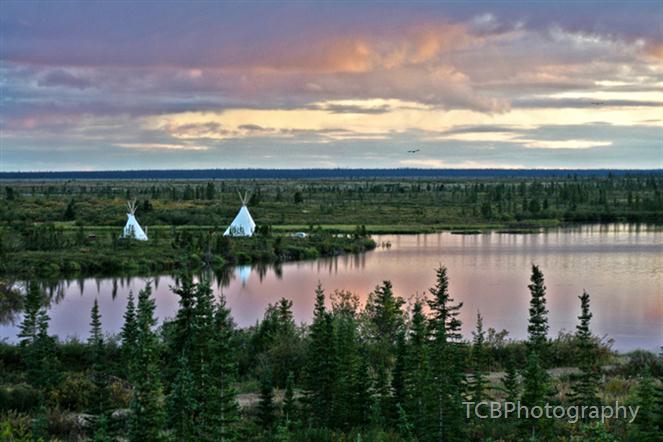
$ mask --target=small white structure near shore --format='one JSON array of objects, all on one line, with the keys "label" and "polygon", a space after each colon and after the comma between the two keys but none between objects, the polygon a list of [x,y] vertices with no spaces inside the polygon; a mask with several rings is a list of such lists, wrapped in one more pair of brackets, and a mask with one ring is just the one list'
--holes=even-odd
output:
[{"label": "small white structure near shore", "polygon": [[252,237],[255,231],[256,225],[246,205],[248,201],[248,192],[243,196],[239,194],[242,205],[238,213],[224,233],[223,236],[248,237]]},{"label": "small white structure near shore", "polygon": [[127,218],[127,222],[123,230],[122,238],[129,238],[142,241],[147,241],[148,237],[140,225],[135,217],[136,200],[127,202],[128,209]]}]

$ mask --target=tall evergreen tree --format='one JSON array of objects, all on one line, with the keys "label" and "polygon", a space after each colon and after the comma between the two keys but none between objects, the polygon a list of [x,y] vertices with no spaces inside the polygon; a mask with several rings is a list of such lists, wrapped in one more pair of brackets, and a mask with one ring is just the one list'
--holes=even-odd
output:
[{"label": "tall evergreen tree", "polygon": [[477,312],[476,329],[473,333],[472,358],[472,372],[471,395],[473,401],[478,403],[486,399],[486,388],[488,384],[487,376],[488,366],[488,355],[485,342],[485,333],[483,329],[483,319],[479,311]]},{"label": "tall evergreen tree", "polygon": [[33,385],[44,392],[48,392],[57,385],[60,376],[59,363],[56,353],[56,339],[48,334],[48,326],[50,319],[44,307],[39,312],[37,319],[37,335],[28,353],[29,367],[27,371],[28,377]]},{"label": "tall evergreen tree", "polygon": [[215,307],[213,293],[207,279],[195,285],[189,275],[182,275],[181,285],[173,290],[180,296],[180,306],[169,337],[169,353],[180,362],[171,373],[171,390],[169,398],[169,422],[181,439],[192,438],[199,441],[221,441],[231,439],[233,435],[232,425],[237,419],[237,407],[234,390],[232,386],[235,371],[231,340],[233,335],[233,324],[224,299]]},{"label": "tall evergreen tree", "polygon": [[198,401],[199,397],[200,361],[194,349],[197,342],[199,350],[202,343],[198,343],[196,333],[199,326],[196,315],[196,288],[190,274],[184,273],[178,277],[179,282],[176,287],[171,288],[172,292],[179,296],[179,308],[166,340],[168,357],[177,363],[166,367],[164,375],[166,383],[170,388],[167,411],[169,424],[173,429],[178,440],[193,440],[197,436],[196,431],[200,428],[198,419],[201,405]]},{"label": "tall evergreen tree", "polygon": [[124,315],[124,323],[120,333],[121,341],[121,352],[127,377],[129,378],[132,370],[133,354],[136,348],[137,334],[138,333],[136,319],[136,315],[133,292],[130,291],[128,297],[126,308]]},{"label": "tall evergreen tree", "polygon": [[261,378],[260,389],[260,398],[258,406],[258,419],[263,430],[268,432],[268,431],[272,430],[275,422],[275,414],[274,395],[270,372],[268,372],[263,374]]},{"label": "tall evergreen tree", "polygon": [[431,369],[435,392],[434,415],[430,417],[435,422],[434,439],[440,441],[447,441],[464,440],[465,431],[462,400],[465,388],[464,369],[459,345],[461,322],[458,316],[463,303],[454,304],[448,290],[449,286],[446,267],[441,267],[436,270],[436,285],[429,290],[431,295],[428,304],[432,315],[430,329],[432,336],[431,361]]},{"label": "tall evergreen tree", "polygon": [[94,385],[94,399],[91,411],[96,416],[94,422],[95,435],[99,438],[108,438],[108,416],[106,416],[109,407],[108,400],[109,395],[107,371],[105,365],[105,353],[101,319],[97,299],[95,299],[91,310],[90,335],[88,342],[92,363],[91,377]]},{"label": "tall evergreen tree", "polygon": [[195,295],[194,317],[192,323],[192,333],[187,344],[190,348],[189,357],[189,363],[193,374],[196,398],[200,406],[200,415],[197,424],[200,431],[200,439],[205,440],[214,433],[214,420],[210,407],[211,403],[209,395],[216,374],[212,373],[212,352],[214,347],[215,333],[213,293],[207,280],[203,280],[194,287]]},{"label": "tall evergreen tree", "polygon": [[505,364],[505,374],[502,380],[503,385],[506,396],[505,397],[505,401],[513,403],[516,403],[520,397],[520,384],[517,371],[515,361],[511,355],[507,360]]},{"label": "tall evergreen tree", "polygon": [[39,313],[42,308],[44,301],[43,293],[38,283],[34,281],[29,281],[27,289],[26,298],[24,303],[23,314],[23,319],[20,326],[20,330],[18,335],[22,346],[26,346],[32,344],[36,338],[38,333],[38,319]]},{"label": "tall evergreen tree", "polygon": [[182,273],[179,277],[179,284],[171,289],[173,293],[179,296],[179,307],[174,322],[174,328],[173,335],[169,337],[169,353],[173,357],[177,358],[182,352],[190,352],[194,333],[195,322],[196,288],[189,273]]},{"label": "tall evergreen tree", "polygon": [[663,438],[659,431],[660,419],[661,416],[657,414],[656,393],[656,389],[653,378],[648,372],[640,380],[636,395],[636,406],[640,407],[639,411],[631,431],[636,440],[649,441],[661,441]]},{"label": "tall evergreen tree", "polygon": [[149,442],[161,440],[164,426],[163,399],[160,375],[158,339],[152,328],[157,324],[154,315],[155,303],[151,296],[151,285],[149,284],[139,292],[136,320],[136,347],[132,354],[132,375],[133,389],[129,435],[129,441],[134,442],[142,441]]},{"label": "tall evergreen tree", "polygon": [[395,417],[389,412],[393,410],[392,403],[391,378],[396,359],[396,343],[398,335],[404,325],[404,318],[402,307],[405,303],[403,299],[394,295],[391,281],[384,281],[382,285],[377,287],[369,296],[364,312],[366,319],[368,332],[369,348],[373,370],[375,374],[375,391],[377,395],[374,410],[374,417],[380,416],[383,423]]},{"label": "tall evergreen tree", "polygon": [[355,396],[353,377],[359,363],[360,344],[357,333],[356,308],[348,303],[343,305],[335,305],[333,309],[334,339],[334,345],[336,377],[333,395],[332,427],[344,430],[352,428],[354,419],[353,410],[360,406],[353,403]]},{"label": "tall evergreen tree", "polygon": [[592,315],[590,311],[590,298],[588,292],[584,292],[579,298],[581,302],[581,313],[578,317],[579,323],[576,327],[577,356],[578,366],[580,373],[572,387],[571,400],[578,405],[598,405],[599,401],[597,395],[600,373],[600,369],[597,358],[597,348],[593,340],[589,326]]},{"label": "tall evergreen tree", "polygon": [[168,400],[168,410],[169,423],[173,430],[176,440],[181,441],[192,441],[196,439],[196,422],[194,417],[197,413],[198,408],[198,404],[196,400],[194,380],[189,365],[188,361],[185,356],[181,355],[177,361],[177,369],[175,377]]},{"label": "tall evergreen tree", "polygon": [[528,334],[528,346],[530,350],[538,353],[540,361],[545,366],[546,349],[548,341],[547,334],[549,329],[548,318],[548,311],[546,305],[546,288],[544,284],[544,278],[543,274],[538,266],[532,265],[531,283],[528,287],[531,294],[529,313]]},{"label": "tall evergreen tree", "polygon": [[[543,406],[546,398],[550,392],[549,378],[546,368],[546,361],[548,341],[547,334],[549,329],[546,302],[546,288],[544,284],[544,277],[538,266],[532,265],[531,283],[528,287],[531,294],[528,328],[528,350],[527,363],[524,375],[522,401],[527,407]],[[544,420],[534,420],[523,424],[531,431],[532,435],[542,432],[546,426]]]},{"label": "tall evergreen tree", "polygon": [[393,394],[391,416],[395,424],[400,420],[408,417],[404,407],[406,402],[407,350],[405,337],[406,333],[404,329],[398,333],[396,340],[396,359],[393,371],[391,386]]},{"label": "tall evergreen tree", "polygon": [[325,306],[325,295],[322,286],[318,284],[314,309],[313,321],[310,327],[310,340],[307,357],[306,376],[306,403],[314,425],[324,427],[328,427],[331,419],[336,376],[335,366],[333,322],[332,318]]},{"label": "tall evergreen tree", "polygon": [[[549,393],[549,377],[546,371],[542,366],[539,358],[539,354],[535,351],[530,351],[528,354],[527,365],[524,371],[523,378],[524,389],[521,400],[524,406],[528,406],[530,410],[534,407],[543,407],[545,404],[545,400]],[[523,422],[524,427],[530,431],[533,437],[538,436],[545,427],[543,419],[530,419],[529,422],[525,420]]]},{"label": "tall evergreen tree", "polygon": [[55,340],[48,333],[48,323],[50,319],[44,306],[44,295],[38,283],[31,280],[28,285],[24,309],[24,314],[19,333],[20,343],[23,351],[26,368],[25,372],[28,380],[32,385],[46,392],[56,384],[58,377],[58,363],[55,351]]},{"label": "tall evergreen tree", "polygon": [[289,430],[296,418],[296,403],[294,397],[294,375],[292,371],[288,374],[284,396],[283,409],[283,416],[285,423],[286,428]]},{"label": "tall evergreen tree", "polygon": [[418,299],[413,306],[409,334],[405,382],[406,400],[404,408],[407,417],[413,428],[414,435],[420,440],[429,440],[434,433],[435,428],[432,424],[433,407],[437,402],[433,397],[435,390],[432,380],[429,360],[427,319],[423,311],[423,301]]},{"label": "tall evergreen tree", "polygon": [[221,296],[214,313],[214,331],[210,348],[210,370],[211,374],[208,391],[207,404],[205,412],[211,429],[210,434],[216,441],[222,442],[233,440],[236,436],[234,427],[239,418],[238,407],[234,385],[236,374],[236,359],[233,349],[233,339],[235,328],[230,312],[226,305],[225,297]]},{"label": "tall evergreen tree", "polygon": [[358,362],[355,366],[351,382],[353,389],[353,393],[351,406],[352,416],[351,422],[354,427],[363,428],[368,424],[370,416],[370,408],[373,402],[373,382],[369,372],[370,368],[367,355],[364,353],[359,356]]}]

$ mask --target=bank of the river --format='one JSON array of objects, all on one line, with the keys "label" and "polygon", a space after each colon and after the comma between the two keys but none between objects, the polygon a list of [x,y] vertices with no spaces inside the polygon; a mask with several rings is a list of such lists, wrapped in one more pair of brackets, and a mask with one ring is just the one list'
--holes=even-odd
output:
[{"label": "bank of the river", "polygon": [[370,237],[360,232],[344,235],[336,235],[318,229],[303,238],[285,234],[266,234],[249,238],[230,238],[222,236],[219,232],[192,229],[167,231],[150,230],[151,239],[145,242],[117,239],[115,229],[104,236],[102,228],[83,228],[76,235],[57,234],[55,229],[40,233],[42,237],[34,247],[0,254],[0,275],[15,278],[27,277],[56,278],[66,276],[142,275],[173,271],[184,268],[198,270],[206,267],[216,269],[235,264],[272,263],[311,259],[364,252],[375,248],[376,244]]},{"label": "bank of the river", "polygon": [[[218,226],[171,226],[161,225],[149,226],[150,240],[146,242],[128,241],[118,239],[119,228],[115,226],[83,226],[70,223],[36,223],[21,232],[22,238],[13,240],[5,236],[0,245],[0,276],[15,278],[37,277],[46,278],[133,275],[144,275],[170,272],[183,268],[198,270],[204,268],[219,269],[227,265],[287,262],[366,252],[377,247],[369,235],[425,234],[447,232],[456,235],[475,235],[492,233],[517,234],[531,234],[559,228],[582,227],[584,223],[562,223],[556,220],[539,220],[538,222],[504,223],[428,224],[370,224],[360,227],[348,224],[327,224],[312,226],[289,224],[270,226],[266,232],[253,238],[224,238]],[[663,226],[647,224],[648,229],[663,229]],[[305,232],[305,237],[294,236],[294,232]]]}]

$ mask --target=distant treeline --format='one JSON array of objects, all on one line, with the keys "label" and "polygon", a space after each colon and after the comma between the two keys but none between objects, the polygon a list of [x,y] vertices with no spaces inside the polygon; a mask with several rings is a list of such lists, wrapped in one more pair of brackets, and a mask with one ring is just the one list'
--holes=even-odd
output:
[{"label": "distant treeline", "polygon": [[431,169],[409,168],[374,169],[369,168],[347,169],[340,168],[324,169],[254,169],[243,169],[135,170],[77,171],[0,172],[0,180],[69,179],[96,179],[100,180],[117,179],[309,179],[332,178],[393,178],[416,177],[467,177],[471,178],[518,177],[561,177],[582,176],[586,177],[616,175],[646,175],[663,173],[662,169],[641,170],[619,169],[461,169]]}]

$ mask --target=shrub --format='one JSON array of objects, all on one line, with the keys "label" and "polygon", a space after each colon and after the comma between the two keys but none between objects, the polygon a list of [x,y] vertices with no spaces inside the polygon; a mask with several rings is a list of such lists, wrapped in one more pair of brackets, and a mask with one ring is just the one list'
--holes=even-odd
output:
[{"label": "shrub", "polygon": [[41,266],[41,274],[47,276],[55,276],[59,274],[60,272],[60,267],[57,263],[53,262],[49,262]]},{"label": "shrub", "polygon": [[81,270],[81,266],[78,262],[74,261],[66,261],[63,270],[66,273],[79,273]]},{"label": "shrub", "polygon": [[38,406],[40,401],[40,396],[38,391],[29,385],[24,383],[0,387],[0,410],[5,411],[27,412],[32,410]]},{"label": "shrub", "polygon": [[82,411],[88,408],[92,400],[95,388],[95,386],[83,373],[68,373],[59,385],[53,392],[52,397],[59,405],[65,409],[75,411]]},{"label": "shrub", "polygon": [[626,354],[627,362],[617,368],[617,372],[625,376],[632,377],[646,375],[651,375],[655,377],[663,375],[663,359],[654,354],[654,353],[643,350],[637,350]]},{"label": "shrub", "polygon": [[30,416],[15,412],[11,412],[0,416],[0,440],[4,441],[23,442],[32,442],[34,439],[30,430],[32,420]]}]

